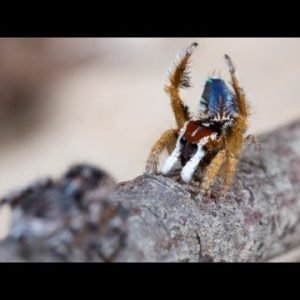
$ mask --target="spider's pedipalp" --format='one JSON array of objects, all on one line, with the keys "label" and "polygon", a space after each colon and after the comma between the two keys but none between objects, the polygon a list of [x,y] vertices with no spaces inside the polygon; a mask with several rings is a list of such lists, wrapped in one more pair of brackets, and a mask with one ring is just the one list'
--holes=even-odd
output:
[{"label": "spider's pedipalp", "polygon": [[200,140],[200,141],[197,145],[197,150],[196,152],[188,162],[186,163],[181,172],[181,179],[185,182],[187,183],[191,181],[193,175],[199,164],[201,160],[205,155],[206,151],[203,148],[204,145],[208,142],[209,138],[208,136],[207,136]]},{"label": "spider's pedipalp", "polygon": [[179,139],[176,144],[175,148],[168,158],[166,160],[163,165],[161,169],[161,173],[164,175],[167,175],[174,167],[179,160],[181,153],[181,147]]},{"label": "spider's pedipalp", "polygon": [[163,175],[167,175],[174,167],[179,160],[180,158],[182,146],[181,141],[181,139],[185,131],[186,125],[185,123],[185,125],[180,131],[179,135],[177,139],[176,144],[174,149],[167,159],[165,161],[161,169],[161,171]]}]

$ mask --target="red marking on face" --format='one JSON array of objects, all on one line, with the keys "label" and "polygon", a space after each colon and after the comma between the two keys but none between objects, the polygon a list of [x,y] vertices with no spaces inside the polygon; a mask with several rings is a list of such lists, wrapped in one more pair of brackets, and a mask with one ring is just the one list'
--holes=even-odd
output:
[{"label": "red marking on face", "polygon": [[197,123],[198,122],[193,121],[189,121],[186,127],[185,133],[184,134],[184,138],[190,143],[196,143],[200,141],[203,138],[207,136],[209,136],[214,132],[208,128],[202,126]]}]

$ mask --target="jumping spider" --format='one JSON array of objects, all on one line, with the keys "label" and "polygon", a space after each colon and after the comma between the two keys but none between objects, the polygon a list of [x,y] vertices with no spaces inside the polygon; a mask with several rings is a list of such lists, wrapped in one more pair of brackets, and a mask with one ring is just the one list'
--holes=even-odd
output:
[{"label": "jumping spider", "polygon": [[221,193],[223,197],[230,186],[244,141],[251,136],[244,137],[247,127],[249,108],[244,92],[240,86],[235,74],[235,68],[229,56],[225,54],[225,58],[231,77],[231,90],[221,78],[209,78],[206,82],[200,102],[198,118],[191,118],[188,107],[182,103],[179,93],[180,88],[190,88],[190,79],[188,69],[190,56],[198,43],[193,43],[181,52],[169,73],[168,82],[165,87],[165,91],[170,95],[172,108],[176,119],[177,129],[170,129],[164,132],[152,148],[146,164],[146,174],[158,173],[159,156],[166,147],[169,154],[161,169],[162,175],[169,175],[177,163],[181,163],[181,170],[180,177],[185,183],[189,183],[201,173],[204,173],[200,189],[204,193],[210,192],[211,186],[215,178],[220,176],[222,180]]}]

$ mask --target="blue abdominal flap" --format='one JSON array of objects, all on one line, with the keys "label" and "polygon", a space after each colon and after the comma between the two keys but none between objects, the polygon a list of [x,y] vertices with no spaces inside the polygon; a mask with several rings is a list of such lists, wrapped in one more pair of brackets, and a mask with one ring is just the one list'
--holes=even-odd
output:
[{"label": "blue abdominal flap", "polygon": [[237,113],[237,107],[235,101],[234,96],[228,88],[225,83],[222,79],[209,79],[206,83],[204,89],[200,102],[200,111],[206,112],[208,116],[213,117],[222,112],[226,113],[230,115]]}]

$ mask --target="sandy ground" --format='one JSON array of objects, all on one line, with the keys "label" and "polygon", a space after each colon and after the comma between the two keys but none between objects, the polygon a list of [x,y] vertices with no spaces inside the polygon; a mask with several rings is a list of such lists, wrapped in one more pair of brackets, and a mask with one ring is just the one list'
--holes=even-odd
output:
[{"label": "sandy ground", "polygon": [[0,196],[25,185],[41,176],[57,176],[70,165],[77,162],[89,162],[101,166],[111,172],[118,181],[128,180],[142,173],[150,147],[162,131],[174,126],[174,122],[167,95],[162,91],[167,69],[179,50],[195,40],[200,44],[192,59],[192,81],[194,87],[183,93],[184,100],[195,112],[207,76],[215,69],[220,71],[223,78],[228,79],[228,73],[223,58],[224,52],[231,56],[239,72],[239,77],[251,102],[252,114],[250,132],[257,133],[273,129],[300,116],[300,102],[299,98],[300,86],[300,39],[245,38],[233,39],[198,38],[190,39],[146,39],[97,39],[101,45],[101,60],[68,75],[53,84],[43,99],[45,103],[45,112],[37,123],[32,133],[23,136],[17,135],[0,147],[0,162],[2,173],[0,184]]}]

